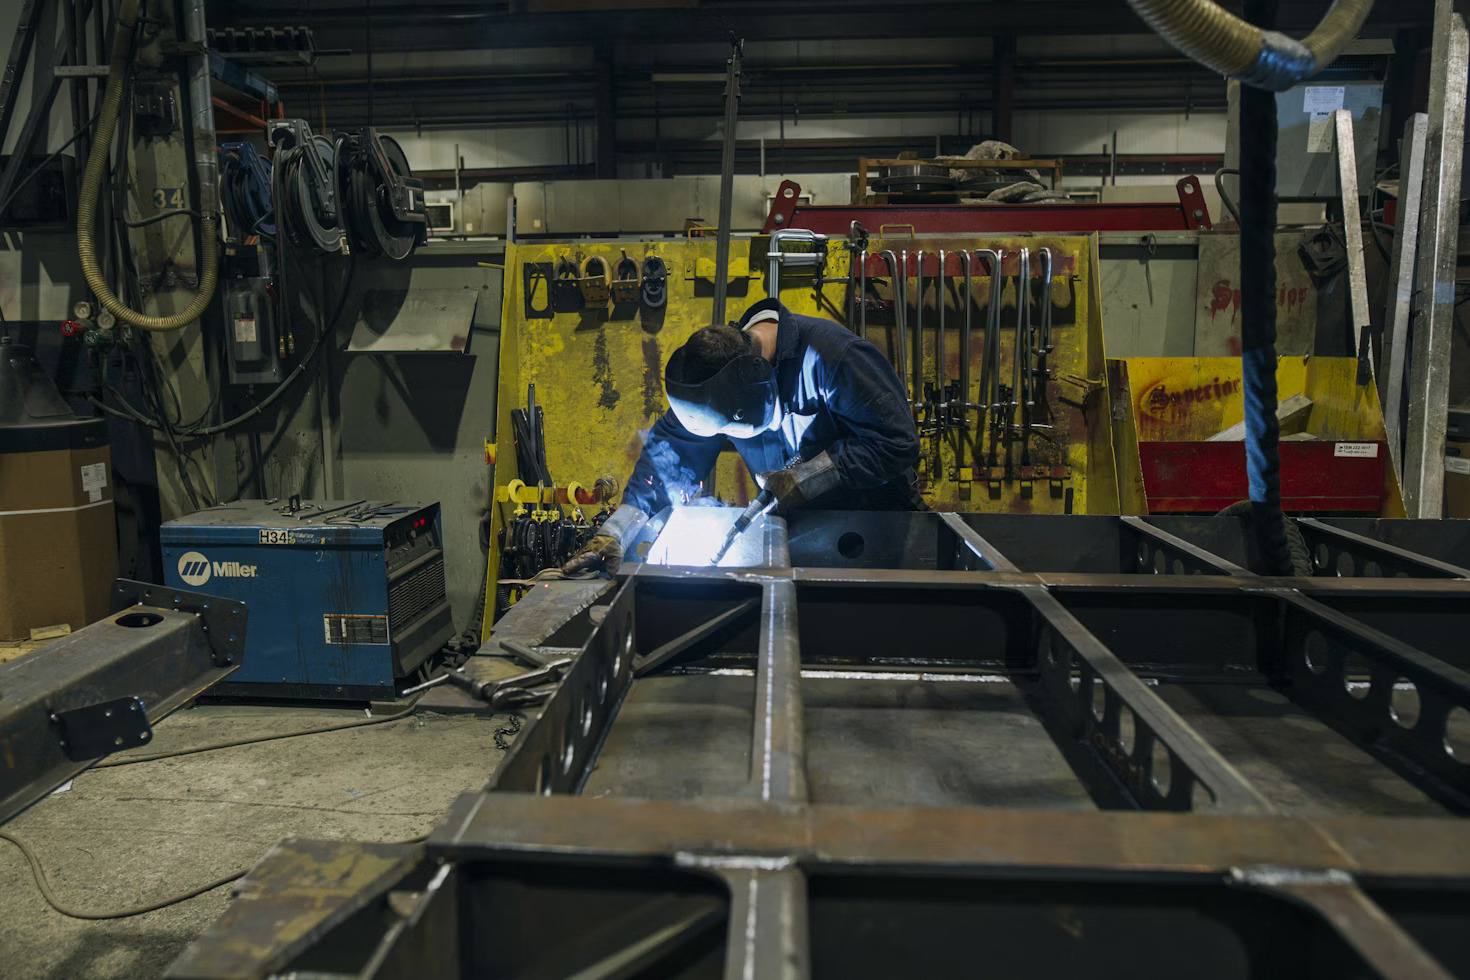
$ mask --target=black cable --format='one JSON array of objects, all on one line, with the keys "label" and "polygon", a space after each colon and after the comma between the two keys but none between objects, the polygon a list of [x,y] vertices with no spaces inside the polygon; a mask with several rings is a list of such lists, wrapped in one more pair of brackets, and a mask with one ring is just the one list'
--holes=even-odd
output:
[{"label": "black cable", "polygon": [[1223,177],[1229,175],[1240,176],[1241,170],[1233,168],[1221,168],[1215,172],[1214,177],[1215,186],[1223,204],[1240,227],[1242,225],[1241,216],[1236,204],[1224,187]]},{"label": "black cable", "polygon": [[[43,898],[53,910],[64,916],[76,919],[98,921],[133,917],[155,911],[190,900],[243,877],[252,869],[253,865],[238,869],[226,875],[179,895],[134,907],[103,912],[76,910],[61,903],[51,888],[50,882],[38,858],[27,844],[6,832],[0,831],[0,840],[5,840],[17,847],[28,862],[37,886]],[[428,839],[427,834],[407,840],[390,842],[396,844],[406,845],[421,843]]]},{"label": "black cable", "polygon": [[148,226],[176,216],[189,216],[195,218],[201,218],[200,214],[192,208],[178,208],[158,213],[149,217],[134,221],[123,218],[118,219],[128,228],[139,228]]},{"label": "black cable", "polygon": [[94,769],[117,767],[148,762],[246,745],[373,726],[406,719],[417,708],[418,698],[391,714],[295,731],[207,744],[184,749],[138,756],[128,756],[106,760],[95,764]]},{"label": "black cable", "polygon": [[[1277,418],[1276,287],[1274,236],[1277,222],[1275,157],[1277,140],[1276,97],[1272,91],[1241,86],[1239,127],[1241,151],[1241,337],[1248,482],[1256,541],[1264,574],[1290,576],[1292,570],[1280,493],[1279,423]],[[1274,28],[1277,0],[1246,0],[1245,18],[1263,28]]]},{"label": "black cable", "polygon": [[78,140],[88,133],[97,121],[99,114],[94,114],[92,118],[80,129],[74,133],[55,151],[42,160],[40,164],[33,168],[13,186],[10,193],[0,205],[0,218],[4,215],[5,211],[24,187],[45,169],[46,165],[58,157]]},{"label": "black cable", "polygon": [[[199,427],[180,431],[187,438],[219,434],[234,428],[260,414],[282,396],[312,362],[321,348],[325,339],[334,333],[349,296],[356,268],[356,262],[353,258],[349,263],[348,271],[337,305],[329,319],[318,333],[305,358],[261,401],[248,410],[233,418],[215,425]],[[123,403],[132,414],[122,413],[94,397],[89,399],[96,407],[109,414],[157,429],[160,425]]]}]

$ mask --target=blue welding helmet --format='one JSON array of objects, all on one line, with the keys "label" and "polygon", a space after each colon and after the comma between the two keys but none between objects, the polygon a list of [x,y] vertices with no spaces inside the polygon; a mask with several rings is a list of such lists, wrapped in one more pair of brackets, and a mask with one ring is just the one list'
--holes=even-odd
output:
[{"label": "blue welding helmet", "polygon": [[665,388],[673,412],[686,429],[697,436],[708,437],[722,434],[737,439],[751,438],[768,429],[775,416],[777,401],[777,387],[773,365],[759,355],[747,354],[736,357],[709,379],[694,385],[676,381],[671,378],[681,376],[685,349],[681,347],[669,359],[665,374]]}]

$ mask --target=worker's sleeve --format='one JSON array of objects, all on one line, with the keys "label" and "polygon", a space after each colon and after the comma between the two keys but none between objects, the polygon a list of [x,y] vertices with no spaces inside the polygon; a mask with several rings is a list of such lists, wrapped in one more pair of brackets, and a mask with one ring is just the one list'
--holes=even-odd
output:
[{"label": "worker's sleeve", "polygon": [[870,342],[858,341],[849,346],[830,377],[825,398],[828,409],[842,424],[848,433],[827,447],[844,485],[854,489],[877,487],[900,478],[917,463],[919,452],[919,441],[905,391],[890,363]]},{"label": "worker's sleeve", "polygon": [[622,497],[622,503],[634,506],[653,516],[671,503],[682,504],[699,492],[703,481],[712,471],[717,457],[725,440],[725,436],[705,437],[696,436],[685,429],[671,411],[667,411],[653,426]]}]

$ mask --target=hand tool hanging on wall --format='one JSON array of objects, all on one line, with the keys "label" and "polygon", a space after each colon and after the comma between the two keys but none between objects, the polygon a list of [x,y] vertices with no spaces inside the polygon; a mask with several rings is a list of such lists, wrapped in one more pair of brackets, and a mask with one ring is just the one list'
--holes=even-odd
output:
[{"label": "hand tool hanging on wall", "polygon": [[643,305],[652,309],[661,308],[667,301],[667,268],[662,258],[657,255],[649,255],[644,260],[642,266],[642,287],[641,294]]}]

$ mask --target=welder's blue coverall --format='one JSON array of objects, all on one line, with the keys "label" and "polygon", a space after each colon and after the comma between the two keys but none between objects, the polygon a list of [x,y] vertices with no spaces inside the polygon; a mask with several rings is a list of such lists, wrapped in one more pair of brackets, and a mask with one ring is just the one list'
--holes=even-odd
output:
[{"label": "welder's blue coverall", "polygon": [[[814,509],[927,510],[919,495],[915,470],[920,444],[903,385],[887,359],[872,345],[835,321],[792,313],[767,299],[747,310],[739,325],[743,328],[757,310],[780,309],[774,367],[778,389],[779,427],[749,439],[730,439],[753,475],[779,469],[828,451],[840,476],[842,485],[806,504]],[[653,427],[621,500],[653,516],[671,503],[685,503],[707,483],[727,436],[700,437],[689,432],[671,411],[666,411]]]}]

